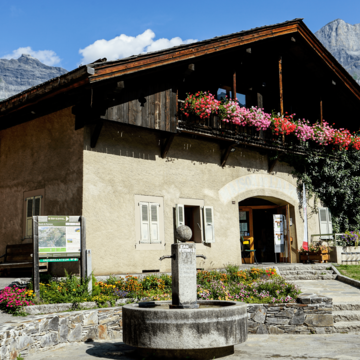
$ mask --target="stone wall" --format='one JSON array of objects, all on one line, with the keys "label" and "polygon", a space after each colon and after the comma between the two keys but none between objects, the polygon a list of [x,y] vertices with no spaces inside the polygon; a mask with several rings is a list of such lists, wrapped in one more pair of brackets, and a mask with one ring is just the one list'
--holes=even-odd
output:
[{"label": "stone wall", "polygon": [[46,350],[51,347],[64,345],[66,343],[85,341],[89,339],[99,339],[103,340],[110,339],[122,339],[122,307],[116,307],[112,308],[87,310],[73,312],[57,313],[45,316],[30,316],[25,319],[16,318],[11,322],[0,325],[0,360],[16,359],[19,354],[24,357],[31,353]]},{"label": "stone wall", "polygon": [[332,246],[332,250],[330,253],[330,261],[334,263],[348,265],[356,265],[360,263],[360,249],[359,247],[351,246],[341,247],[343,246],[334,246],[333,248]]},{"label": "stone wall", "polygon": [[301,294],[298,299],[299,303],[293,304],[248,304],[248,332],[254,334],[309,334],[314,333],[321,334],[334,332],[332,310],[332,299],[324,296],[308,294]]}]

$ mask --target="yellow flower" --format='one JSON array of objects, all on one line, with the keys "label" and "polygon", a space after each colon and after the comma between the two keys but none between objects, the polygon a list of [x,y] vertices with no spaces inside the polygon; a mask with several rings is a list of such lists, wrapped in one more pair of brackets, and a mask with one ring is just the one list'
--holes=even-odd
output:
[{"label": "yellow flower", "polygon": [[72,290],[75,291],[75,289]]}]

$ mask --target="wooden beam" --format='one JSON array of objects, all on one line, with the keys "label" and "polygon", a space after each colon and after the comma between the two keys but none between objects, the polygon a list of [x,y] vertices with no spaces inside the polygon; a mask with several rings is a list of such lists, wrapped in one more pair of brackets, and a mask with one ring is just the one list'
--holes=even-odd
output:
[{"label": "wooden beam", "polygon": [[113,91],[117,93],[120,93],[123,89],[124,91],[125,86],[124,81],[118,81],[115,86],[115,87]]},{"label": "wooden beam", "polygon": [[188,64],[188,65],[183,75],[186,76],[190,75],[191,74],[195,71],[195,64]]},{"label": "wooden beam", "polygon": [[224,168],[228,159],[229,156],[231,152],[231,149],[235,147],[237,144],[235,143],[233,143],[227,147],[223,155],[222,154],[221,162],[221,166]]},{"label": "wooden beam", "polygon": [[275,159],[271,160],[268,156],[268,173],[271,173],[273,170],[278,160],[279,159]]},{"label": "wooden beam", "polygon": [[91,142],[90,144],[91,148],[95,148],[101,132],[103,125],[104,121],[103,119],[99,119],[99,120],[96,124],[91,136]]},{"label": "wooden beam", "polygon": [[166,158],[169,151],[172,143],[175,137],[175,134],[171,134],[166,140],[164,145],[162,149],[161,150],[161,156],[163,159]]}]

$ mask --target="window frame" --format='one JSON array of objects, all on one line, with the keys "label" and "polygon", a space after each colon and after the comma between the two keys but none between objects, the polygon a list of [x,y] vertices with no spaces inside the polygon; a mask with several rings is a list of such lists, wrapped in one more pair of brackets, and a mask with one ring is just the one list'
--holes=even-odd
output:
[{"label": "window frame", "polygon": [[32,233],[31,236],[27,236],[27,199],[32,198],[41,197],[40,206],[40,214],[38,215],[42,215],[46,214],[45,209],[45,189],[39,189],[37,190],[27,191],[23,193],[23,239],[21,240],[27,240],[32,239]]},{"label": "window frame", "polygon": [[210,244],[212,243],[206,243],[205,241],[204,228],[204,222],[203,213],[205,205],[205,201],[200,199],[179,198],[176,205],[182,205],[186,206],[199,207],[200,209],[200,217],[201,225],[200,223],[201,229],[201,242],[195,242],[197,249],[206,248],[212,245]]},{"label": "window frame", "polygon": [[[135,246],[136,250],[164,250],[166,245],[165,241],[164,228],[164,201],[163,197],[159,196],[135,195],[134,199],[135,211]],[[159,242],[151,243],[151,239],[149,243],[142,243],[141,226],[142,222],[140,208],[140,203],[149,203],[148,210],[151,204],[159,204],[158,213],[158,234]]]}]

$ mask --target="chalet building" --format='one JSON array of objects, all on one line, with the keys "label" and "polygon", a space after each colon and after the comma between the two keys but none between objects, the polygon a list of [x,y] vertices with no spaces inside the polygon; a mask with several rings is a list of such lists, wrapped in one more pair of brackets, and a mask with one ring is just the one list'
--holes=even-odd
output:
[{"label": "chalet building", "polygon": [[[276,256],[277,261],[298,263],[298,250],[303,241],[304,227],[301,200],[292,167],[281,160],[281,154],[293,152],[305,157],[304,147],[290,143],[286,138],[274,142],[265,132],[223,123],[213,116],[204,123],[185,118],[180,110],[187,93],[208,91],[217,96],[237,97],[245,107],[258,106],[269,112],[293,113],[312,122],[324,119],[330,123],[353,130],[352,119],[360,113],[360,87],[318,40],[300,18],[290,21],[114,61],[98,60],[0,102],[0,254],[10,244],[25,244],[32,241],[31,220],[32,215],[82,215],[86,218],[87,248],[92,249],[92,262],[95,275],[170,271],[170,261],[158,261],[161,256],[170,254],[170,245],[175,241],[174,232],[177,225],[184,223],[191,227],[198,254],[204,254],[208,259],[198,259],[198,268],[222,268],[226,263],[242,264],[240,235],[249,240],[259,261],[275,262],[273,223],[273,214],[285,214],[287,231],[284,251]],[[320,220],[317,213],[308,217],[308,235],[329,231],[332,220],[327,216]],[[245,262],[254,262],[252,254]],[[279,153],[280,161],[271,160]]]}]

